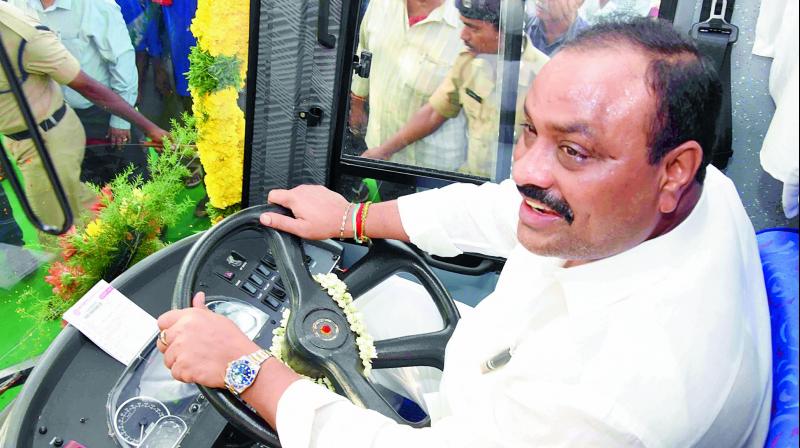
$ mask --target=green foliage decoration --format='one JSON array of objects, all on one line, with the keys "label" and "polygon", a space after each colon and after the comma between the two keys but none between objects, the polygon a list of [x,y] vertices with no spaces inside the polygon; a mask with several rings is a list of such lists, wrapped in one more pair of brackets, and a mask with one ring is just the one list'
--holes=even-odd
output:
[{"label": "green foliage decoration", "polygon": [[195,89],[197,94],[202,95],[222,90],[228,87],[234,87],[239,88],[242,82],[240,73],[241,61],[234,56],[228,56],[224,55],[214,56],[196,46],[191,49],[189,56],[190,66],[189,72],[186,73],[190,86]]},{"label": "green foliage decoration", "polygon": [[193,148],[196,135],[191,117],[183,116],[183,123],[174,123],[172,138],[160,154],[151,154],[147,164],[152,179],[145,182],[140,176],[132,176],[132,166],[123,171],[108,185],[102,188],[94,186],[98,201],[91,211],[84,211],[77,217],[75,227],[66,234],[43,242],[54,252],[60,252],[60,258],[51,265],[44,280],[52,286],[52,294],[46,297],[32,297],[34,290],[26,291],[19,300],[34,305],[18,309],[18,313],[43,321],[57,319],[100,279],[111,281],[128,268],[165,246],[160,237],[164,228],[173,224],[194,205],[189,199],[178,201],[178,195],[184,190],[183,179],[190,173],[185,165],[186,152]]}]

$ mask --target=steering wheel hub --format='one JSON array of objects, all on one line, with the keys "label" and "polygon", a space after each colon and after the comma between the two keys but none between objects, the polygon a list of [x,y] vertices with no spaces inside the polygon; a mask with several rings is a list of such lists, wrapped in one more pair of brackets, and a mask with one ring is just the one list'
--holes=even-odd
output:
[{"label": "steering wheel hub", "polygon": [[330,310],[314,310],[305,317],[304,322],[304,327],[308,329],[308,334],[311,336],[303,339],[318,348],[331,350],[341,347],[349,337],[348,326],[346,322],[336,313]]}]

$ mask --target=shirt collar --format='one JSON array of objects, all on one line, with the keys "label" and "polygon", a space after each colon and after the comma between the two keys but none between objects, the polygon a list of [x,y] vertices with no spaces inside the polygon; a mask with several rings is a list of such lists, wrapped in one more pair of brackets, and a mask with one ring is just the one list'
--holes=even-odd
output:
[{"label": "shirt collar", "polygon": [[631,249],[611,257],[583,265],[569,268],[558,267],[552,273],[561,285],[569,314],[593,312],[609,306],[628,297],[633,292],[656,284],[685,261],[687,248],[699,249],[694,241],[701,240],[703,229],[709,217],[708,193],[705,187],[699,201],[686,219],[668,233],[642,243]]},{"label": "shirt collar", "polygon": [[421,23],[436,21],[442,21],[453,27],[458,28],[460,25],[460,15],[452,0],[445,0],[442,5],[433,10]]},{"label": "shirt collar", "polygon": [[40,0],[27,0],[30,7],[39,12],[51,11],[57,9],[61,9],[70,10],[72,5],[72,0],[57,0],[46,10],[44,9]]}]

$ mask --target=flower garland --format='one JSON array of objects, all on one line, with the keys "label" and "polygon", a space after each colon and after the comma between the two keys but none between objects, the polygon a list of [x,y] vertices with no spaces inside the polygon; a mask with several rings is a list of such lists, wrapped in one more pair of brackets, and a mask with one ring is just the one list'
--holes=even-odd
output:
[{"label": "flower garland", "polygon": [[237,103],[239,90],[243,87],[247,64],[249,17],[249,2],[238,0],[227,2],[216,0],[199,0],[195,17],[190,28],[199,43],[190,56],[189,88],[193,101],[193,112],[197,121],[198,136],[197,147],[201,162],[206,172],[205,181],[210,206],[219,209],[225,209],[240,202],[244,151],[244,115]]},{"label": "flower garland", "polygon": [[[377,354],[373,339],[367,332],[360,313],[355,306],[352,295],[347,290],[346,284],[333,273],[327,274],[317,274],[312,276],[331,297],[344,312],[351,329],[356,335],[356,342],[363,368],[363,373],[366,378],[371,374],[372,364],[372,359],[376,358]],[[290,309],[285,309],[279,326],[273,332],[273,337],[270,352],[282,362],[286,363],[287,355],[284,344],[287,324],[290,313]],[[326,377],[310,379],[333,390],[332,384]]]}]

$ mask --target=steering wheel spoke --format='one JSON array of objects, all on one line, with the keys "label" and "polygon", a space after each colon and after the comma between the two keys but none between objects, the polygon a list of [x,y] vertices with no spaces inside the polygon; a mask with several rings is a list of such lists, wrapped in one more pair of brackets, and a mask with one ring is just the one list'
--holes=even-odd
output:
[{"label": "steering wheel spoke", "polygon": [[443,371],[445,346],[453,332],[445,330],[441,330],[437,332],[406,336],[378,341],[375,344],[377,356],[373,361],[373,368],[377,369],[416,366],[431,366]]}]

